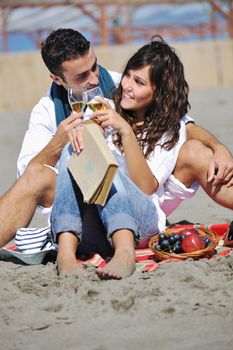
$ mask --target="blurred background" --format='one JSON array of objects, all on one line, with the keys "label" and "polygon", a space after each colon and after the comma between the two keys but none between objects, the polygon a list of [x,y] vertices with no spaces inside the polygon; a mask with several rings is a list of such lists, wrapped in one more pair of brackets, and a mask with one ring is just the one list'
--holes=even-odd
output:
[{"label": "blurred background", "polygon": [[40,0],[7,0],[0,1],[1,17],[1,52],[29,51],[40,47],[40,42],[53,29],[61,27],[69,27],[79,29],[94,45],[141,44],[157,32],[167,40],[182,41],[220,39],[233,38],[233,7],[231,0],[207,0],[203,1],[187,0],[114,0],[82,0],[62,0],[58,1]]},{"label": "blurred background", "polygon": [[[185,66],[186,77],[192,89],[233,86],[233,0],[207,0],[203,1],[181,0],[96,0],[53,0],[0,0],[0,26],[1,30],[0,41],[0,70],[2,83],[0,87],[0,110],[18,109],[22,110],[30,108],[46,90],[50,82],[48,73],[40,57],[40,48],[41,42],[51,31],[60,27],[67,27],[74,28],[82,32],[91,42],[95,48],[96,54],[100,63],[110,70],[122,71],[124,64],[137,47],[148,42],[153,35],[160,34],[167,42],[175,47]],[[13,105],[9,89],[16,91]]]}]

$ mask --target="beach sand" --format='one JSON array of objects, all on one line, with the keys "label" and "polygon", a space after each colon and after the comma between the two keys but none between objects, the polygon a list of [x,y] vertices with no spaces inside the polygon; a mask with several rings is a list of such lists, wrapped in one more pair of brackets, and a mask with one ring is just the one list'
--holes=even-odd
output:
[{"label": "beach sand", "polygon": [[[204,260],[165,264],[153,272],[147,273],[136,272],[133,276],[121,281],[100,281],[96,276],[93,268],[87,268],[87,279],[79,280],[73,276],[61,280],[56,274],[55,264],[49,263],[45,265],[27,266],[10,262],[0,261],[0,304],[1,308],[0,329],[0,348],[6,350],[70,349],[93,350],[127,349],[190,350],[200,349],[205,350],[233,349],[232,327],[233,323],[233,254],[212,261]],[[233,89],[228,89],[191,92],[192,109],[190,114],[198,123],[211,131],[233,151]],[[0,113],[1,127],[1,136],[0,159],[2,164],[0,172],[0,194],[4,193],[15,181],[16,161],[28,119],[29,113],[11,113]],[[200,190],[196,196],[183,204],[169,218],[170,223],[185,220],[196,223],[216,223],[231,222],[233,218],[232,211],[222,208],[215,204]],[[36,214],[31,226],[41,227],[48,223]]]}]

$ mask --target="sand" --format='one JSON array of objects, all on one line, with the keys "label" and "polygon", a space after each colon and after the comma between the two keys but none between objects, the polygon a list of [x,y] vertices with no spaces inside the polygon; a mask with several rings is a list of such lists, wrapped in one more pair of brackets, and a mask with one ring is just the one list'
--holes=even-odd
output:
[{"label": "sand", "polygon": [[[96,350],[124,349],[193,350],[199,349],[206,350],[233,349],[232,327],[233,323],[233,254],[213,261],[206,260],[181,262],[163,265],[154,272],[146,273],[136,272],[133,276],[121,281],[100,281],[96,276],[93,268],[87,268],[87,279],[79,280],[73,276],[61,280],[56,274],[55,265],[51,263],[35,266],[24,266],[16,263],[0,261],[0,304],[1,308],[0,327],[0,349],[11,350],[67,349]],[[191,114],[199,124],[209,129],[233,151],[233,109],[233,89],[218,90],[194,92],[191,95],[192,110]],[[11,113],[0,113],[1,127],[1,136],[0,159],[2,164],[0,172],[0,195],[15,181],[16,161],[29,113]],[[201,190],[194,198],[186,202],[169,218],[170,222],[186,219],[192,222],[212,223],[232,222],[232,211],[220,207],[212,202]],[[37,215],[31,225],[40,227],[46,223]]]}]

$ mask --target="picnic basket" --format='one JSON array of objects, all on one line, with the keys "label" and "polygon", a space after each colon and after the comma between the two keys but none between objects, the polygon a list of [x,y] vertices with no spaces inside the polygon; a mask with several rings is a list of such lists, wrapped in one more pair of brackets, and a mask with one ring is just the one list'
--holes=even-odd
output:
[{"label": "picnic basket", "polygon": [[[155,235],[150,239],[149,244],[149,248],[151,249],[155,256],[158,261],[160,261],[168,259],[176,259],[185,260],[189,258],[193,258],[191,259],[197,260],[201,258],[207,258],[213,255],[214,252],[219,240],[219,238],[216,232],[209,229],[201,228],[196,228],[196,229],[201,236],[205,237],[209,237],[211,242],[209,246],[201,250],[198,250],[194,252],[188,253],[178,253],[180,254],[171,253],[161,250],[157,250],[156,248],[156,244],[157,244],[159,240],[158,235]],[[163,233],[170,235],[174,233],[178,233],[178,234],[185,228],[169,228],[171,229],[166,229]]]}]

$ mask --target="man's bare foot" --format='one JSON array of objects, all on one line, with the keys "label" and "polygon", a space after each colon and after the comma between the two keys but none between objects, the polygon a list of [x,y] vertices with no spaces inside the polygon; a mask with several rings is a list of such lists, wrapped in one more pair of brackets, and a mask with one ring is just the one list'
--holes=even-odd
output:
[{"label": "man's bare foot", "polygon": [[120,248],[116,250],[114,255],[110,262],[106,264],[107,265],[103,268],[97,268],[96,272],[100,279],[106,280],[109,279],[120,279],[125,278],[133,274],[135,270],[136,266],[135,261],[135,254],[124,248]]},{"label": "man's bare foot", "polygon": [[72,259],[65,257],[59,257],[58,255],[57,262],[57,270],[60,277],[63,277],[71,275],[75,275],[79,277],[85,277],[85,272],[84,268],[82,264],[77,262],[76,259]]}]

